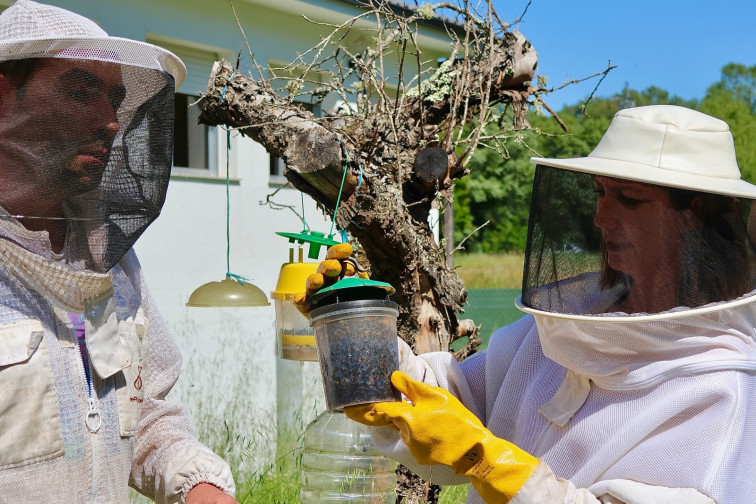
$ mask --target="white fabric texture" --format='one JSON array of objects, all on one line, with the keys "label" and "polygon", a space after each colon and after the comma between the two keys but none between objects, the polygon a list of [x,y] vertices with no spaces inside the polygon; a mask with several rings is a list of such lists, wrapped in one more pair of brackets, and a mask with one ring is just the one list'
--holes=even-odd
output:
[{"label": "white fabric texture", "polygon": [[116,37],[111,37],[95,23],[85,17],[59,7],[38,3],[31,0],[17,0],[13,5],[4,11],[0,23],[0,61],[40,57],[49,57],[94,60],[121,64],[164,71],[172,75],[175,80],[175,90],[180,87],[186,75],[185,66],[178,57],[163,48],[142,42]]},{"label": "white fabric texture", "polygon": [[[63,263],[49,259],[37,254],[30,252],[9,240],[0,240],[0,253],[6,258],[5,265],[18,276],[33,286],[35,290],[54,300],[55,304],[69,311],[76,312],[82,312],[85,307],[85,301],[99,300],[105,297],[112,297],[112,282],[109,274],[105,274],[74,270]],[[6,219],[8,214],[0,214],[0,218]]]},{"label": "white fabric texture", "polygon": [[569,481],[555,476],[548,465],[542,462],[537,467],[534,473],[515,496],[510,500],[508,504],[530,504],[534,503],[567,502],[574,504],[625,504],[632,503],[655,504],[681,503],[690,504],[715,504],[711,498],[705,496],[694,489],[686,488],[670,488],[648,485],[628,480],[610,480],[594,486],[593,490],[602,495],[598,498],[586,488],[575,489]]},{"label": "white fabric texture", "polygon": [[538,164],[582,172],[603,175],[679,188],[743,197],[751,199],[756,198],[756,186],[740,179],[733,139],[728,125],[724,121],[685,107],[670,105],[653,105],[622,109],[616,113],[609,127],[594,150],[585,158],[548,158],[532,157],[531,161]]},{"label": "white fabric texture", "polygon": [[[494,333],[487,349],[459,364],[447,352],[407,356],[401,367],[425,375],[424,381],[450,389],[495,434],[539,458],[564,483],[551,483],[564,491],[559,497],[541,493],[547,486],[526,484],[533,495],[519,496],[512,502],[545,504],[589,502],[586,492],[603,502],[631,504],[709,503],[726,504],[756,502],[756,478],[752,478],[756,436],[756,375],[751,364],[755,356],[756,302],[740,302],[723,303],[718,311],[685,317],[677,313],[672,320],[633,321],[605,326],[592,330],[587,322],[536,321],[529,315]],[[538,411],[556,395],[567,375],[567,366],[576,375],[590,379],[590,390],[563,427],[555,424]],[[449,484],[461,480],[444,467],[418,466],[392,429],[374,429],[376,443],[382,450],[432,481]],[[466,501],[471,504],[484,502],[472,487]],[[550,358],[543,354],[542,341],[548,349]]]},{"label": "white fabric texture", "polygon": [[[79,350],[65,306],[31,288],[28,278],[20,277],[18,268],[8,268],[10,257],[4,252],[0,267],[0,495],[5,502],[127,503],[129,485],[160,503],[182,502],[194,483],[209,482],[232,494],[235,490],[231,472],[226,463],[196,440],[187,410],[164,399],[180,374],[181,354],[148,293],[135,254],[130,251],[110,272],[113,294],[87,312],[87,343],[91,348],[93,397],[103,423],[97,432],[90,432],[84,423],[88,410],[87,384]],[[43,257],[51,255],[47,232],[14,234],[18,224],[5,220],[0,221],[0,240],[13,240]]]}]

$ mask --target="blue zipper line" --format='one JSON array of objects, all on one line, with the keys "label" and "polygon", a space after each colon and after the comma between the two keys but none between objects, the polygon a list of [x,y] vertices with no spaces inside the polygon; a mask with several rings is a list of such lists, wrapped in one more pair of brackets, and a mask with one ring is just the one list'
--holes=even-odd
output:
[{"label": "blue zipper line", "polygon": [[84,322],[84,317],[81,313],[74,322],[73,317],[71,317],[74,325],[74,329],[81,356],[87,382],[88,393],[90,398],[92,397],[92,385],[89,362],[89,358],[86,344]]}]

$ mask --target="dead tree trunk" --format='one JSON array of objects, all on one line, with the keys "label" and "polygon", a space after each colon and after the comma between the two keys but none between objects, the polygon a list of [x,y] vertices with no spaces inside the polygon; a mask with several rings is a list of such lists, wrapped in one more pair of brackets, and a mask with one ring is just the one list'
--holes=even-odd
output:
[{"label": "dead tree trunk", "polygon": [[[237,75],[229,80],[235,69],[223,60],[214,66],[209,88],[203,101],[201,120],[210,125],[225,124],[263,144],[269,152],[284,159],[287,168],[284,174],[294,187],[310,196],[331,214],[336,203],[343,174],[347,173],[336,223],[360,244],[369,263],[372,277],[392,284],[397,291],[392,298],[400,307],[400,337],[411,343],[417,352],[435,351],[448,348],[450,340],[470,329],[461,328],[456,314],[463,310],[467,294],[459,277],[445,265],[442,252],[435,241],[427,220],[432,201],[421,189],[412,169],[419,149],[417,145],[406,145],[398,153],[392,146],[407,139],[399,139],[389,124],[363,124],[356,127],[382,133],[369,137],[340,130],[327,122],[318,121],[308,112],[272,94],[250,78]],[[224,89],[223,101],[218,100]],[[337,123],[344,119],[333,119]]]},{"label": "dead tree trunk", "polygon": [[[392,298],[399,306],[398,334],[418,353],[446,350],[456,338],[468,336],[467,345],[455,355],[460,360],[476,350],[478,329],[472,320],[460,320],[468,294],[450,263],[448,244],[436,244],[428,219],[431,208],[442,208],[452,200],[454,179],[469,173],[465,166],[480,143],[502,145],[509,130],[527,127],[526,114],[529,98],[539,90],[531,86],[537,61],[535,50],[521,34],[509,32],[488,3],[488,18],[483,22],[465,1],[460,8],[445,2],[431,8],[455,8],[460,21],[446,28],[454,48],[446,62],[437,68],[429,68],[417,44],[417,24],[428,17],[427,9],[397,12],[394,2],[366,1],[378,23],[374,33],[377,46],[354,54],[344,41],[352,21],[333,27],[334,32],[318,45],[313,62],[298,61],[282,69],[284,75],[305,66],[304,74],[285,88],[289,96],[300,90],[310,69],[332,68],[330,84],[318,92],[335,93],[348,103],[353,95],[355,107],[319,118],[271,88],[271,80],[241,75],[226,61],[215,62],[201,107],[200,123],[230,127],[262,144],[269,153],[285,160],[284,176],[295,188],[311,196],[324,211],[333,216],[338,199],[340,203],[334,220],[360,247],[360,261],[370,268],[372,278],[390,283],[397,289]],[[440,490],[400,466],[397,493],[402,504],[436,503]],[[384,75],[383,54],[389,52],[398,54],[399,72],[391,77]],[[332,56],[323,56],[325,43],[336,47]],[[503,128],[499,117],[509,117],[514,128]],[[407,79],[406,68],[415,68],[415,76]],[[387,80],[399,85],[388,93]],[[363,91],[349,92],[355,83]],[[498,133],[489,132],[494,122]]]},{"label": "dead tree trunk", "polygon": [[[452,179],[465,173],[461,160],[454,155],[454,145],[447,141],[445,146],[434,141],[447,116],[456,114],[449,98],[431,103],[419,96],[394,114],[317,118],[293,102],[274,93],[269,86],[237,73],[227,61],[220,61],[214,65],[207,92],[202,101],[200,121],[209,125],[226,125],[262,144],[271,154],[281,157],[286,163],[285,176],[295,188],[307,194],[332,215],[338,198],[342,176],[347,173],[335,222],[358,242],[370,267],[372,277],[392,284],[397,290],[392,299],[400,306],[399,335],[419,353],[448,349],[449,343],[462,336],[476,336],[477,329],[471,320],[458,320],[458,314],[464,310],[467,293],[458,275],[447,266],[444,252],[435,241],[428,220],[430,209],[439,195],[450,192]],[[511,53],[503,53],[501,64],[486,66],[497,70],[488,76],[499,95],[518,105],[514,117],[524,118],[523,100],[530,92],[521,73],[513,70]],[[532,76],[535,54],[527,43],[523,51]],[[475,97],[466,101],[466,112],[470,114],[483,98]],[[523,47],[522,39],[518,39],[518,47]]]}]

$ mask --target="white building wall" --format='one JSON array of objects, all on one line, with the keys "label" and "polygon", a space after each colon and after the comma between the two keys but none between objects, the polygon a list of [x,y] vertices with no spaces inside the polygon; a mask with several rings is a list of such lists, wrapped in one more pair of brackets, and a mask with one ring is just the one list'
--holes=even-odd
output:
[{"label": "white building wall", "polygon": [[[231,418],[252,431],[256,425],[278,422],[281,426],[297,420],[302,426],[322,408],[323,396],[317,363],[284,362],[276,357],[274,307],[226,309],[184,307],[192,291],[204,283],[223,279],[226,272],[226,238],[225,131],[218,131],[217,172],[208,177],[175,176],[171,180],[163,213],[135,245],[153,295],[184,352],[185,370],[171,395],[187,402],[196,415],[210,415],[211,421],[222,422]],[[302,13],[319,20],[341,21],[359,12],[342,0],[274,0],[266,1],[238,0],[233,3],[244,31],[243,36],[227,0],[41,0],[89,16],[112,36],[183,46],[215,53],[234,62],[240,50],[244,74],[251,68],[247,42],[262,66],[269,61],[291,61],[298,53],[314,45],[326,31],[303,20]],[[292,212],[272,209],[260,204],[276,188],[270,184],[268,154],[257,144],[233,132],[229,162],[230,178],[230,272],[249,278],[268,295],[275,287],[280,265],[288,260],[289,243],[274,231],[300,232],[303,224]],[[304,214],[312,229],[328,233],[331,224],[306,196]],[[276,203],[301,207],[300,192],[284,188],[275,198]],[[369,33],[364,33],[351,40],[356,51],[369,42]],[[438,39],[426,39],[444,55],[446,44],[440,34]],[[204,88],[184,92],[204,92]]]}]

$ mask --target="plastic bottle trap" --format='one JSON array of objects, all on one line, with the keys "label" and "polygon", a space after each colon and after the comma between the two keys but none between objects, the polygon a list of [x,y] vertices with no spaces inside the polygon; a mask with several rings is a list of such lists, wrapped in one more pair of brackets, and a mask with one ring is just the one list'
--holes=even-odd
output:
[{"label": "plastic bottle trap", "polygon": [[377,402],[401,400],[401,394],[390,384],[390,376],[398,367],[397,329],[396,324],[398,314],[397,305],[387,298],[395,290],[387,283],[353,277],[346,277],[312,295],[310,301],[317,307],[310,313],[309,320],[314,331],[328,411],[338,411],[347,406]]}]

